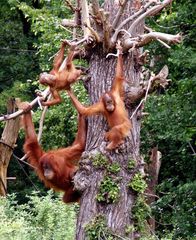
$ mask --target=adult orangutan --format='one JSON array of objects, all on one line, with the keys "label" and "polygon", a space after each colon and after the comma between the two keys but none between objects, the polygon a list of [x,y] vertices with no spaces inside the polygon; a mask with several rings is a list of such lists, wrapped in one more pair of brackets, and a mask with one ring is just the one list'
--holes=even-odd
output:
[{"label": "adult orangutan", "polygon": [[35,132],[34,125],[32,121],[32,117],[29,104],[24,102],[20,104],[19,108],[25,110],[23,121],[25,133],[25,139],[24,150],[28,157],[28,160],[35,169],[38,176],[44,183],[46,187],[52,188],[55,190],[59,190],[64,192],[63,201],[66,203],[75,202],[79,201],[80,195],[74,188],[73,181],[73,177],[77,169],[77,164],[85,148],[86,136],[86,128],[85,117],[79,114],[78,121],[78,131],[75,140],[72,145],[68,147],[55,150],[51,150],[46,152],[43,150],[38,142],[36,133]]}]

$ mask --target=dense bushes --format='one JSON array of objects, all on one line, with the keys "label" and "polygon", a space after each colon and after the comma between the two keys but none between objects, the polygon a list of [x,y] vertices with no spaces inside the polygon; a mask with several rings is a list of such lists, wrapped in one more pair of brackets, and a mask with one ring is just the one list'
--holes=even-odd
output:
[{"label": "dense bushes", "polygon": [[16,203],[14,195],[10,195],[7,199],[3,198],[0,198],[0,239],[3,240],[51,240],[74,240],[75,224],[75,216],[74,205],[66,205],[59,199],[54,197],[51,191],[46,197],[41,197],[36,194],[29,197],[27,204],[19,205]]}]

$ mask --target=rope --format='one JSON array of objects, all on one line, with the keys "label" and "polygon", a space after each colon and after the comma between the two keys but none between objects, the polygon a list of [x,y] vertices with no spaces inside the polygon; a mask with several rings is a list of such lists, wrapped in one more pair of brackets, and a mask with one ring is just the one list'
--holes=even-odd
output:
[{"label": "rope", "polygon": [[[24,161],[18,157],[13,153],[13,156],[17,161],[19,165],[23,172],[31,183],[35,189],[35,190],[39,192],[39,190],[30,178],[26,172],[24,168],[20,162],[21,162],[35,169],[35,167],[25,161]],[[0,139],[0,143],[1,143],[6,146],[10,148],[13,152],[14,148],[13,147],[1,140]],[[3,181],[1,177],[0,178],[0,182],[2,183],[5,193],[7,194],[7,190]]]},{"label": "rope", "polygon": [[34,166],[23,160],[21,160],[25,157],[24,156],[26,156],[25,154],[22,158],[20,158],[17,156],[15,156],[17,155],[13,153],[14,158],[15,158],[19,161],[27,165],[28,166],[29,166],[34,169],[36,169]]},{"label": "rope", "polygon": [[0,144],[1,143],[6,146],[9,147],[13,152],[14,148],[13,147],[6,143],[2,140],[0,140]]},{"label": "rope", "polygon": [[20,158],[19,158],[15,155],[13,155],[16,160],[18,163],[23,172],[31,183],[32,184],[36,191],[40,192],[36,185],[35,185],[26,172],[24,168],[20,162]]}]

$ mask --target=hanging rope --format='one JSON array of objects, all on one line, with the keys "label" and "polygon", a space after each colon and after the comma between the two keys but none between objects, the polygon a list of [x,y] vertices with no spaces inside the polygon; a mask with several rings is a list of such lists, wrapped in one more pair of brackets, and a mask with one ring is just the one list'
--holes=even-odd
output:
[{"label": "hanging rope", "polygon": [[2,140],[0,140],[0,144],[1,143],[6,146],[9,147],[13,152],[14,148],[13,147],[6,143]]},{"label": "hanging rope", "polygon": [[[22,161],[22,163],[27,165],[35,169],[35,167],[23,160],[18,157],[13,153],[13,157],[17,160],[17,162],[25,175],[31,183],[35,189],[36,191],[40,191],[39,190],[30,178],[26,172],[24,168],[21,163]],[[14,148],[13,147],[1,140],[0,139],[0,143],[1,143],[6,146],[10,148],[13,152]],[[5,193],[7,194],[7,190],[3,181],[1,177],[0,178],[0,182],[2,183]]]},{"label": "hanging rope", "polygon": [[[26,172],[20,161],[20,157],[19,159],[16,155],[13,155],[20,167],[25,175],[31,183],[35,189],[36,191],[40,192],[36,185],[34,183],[30,178],[28,174]],[[25,161],[22,162],[25,163]]]}]

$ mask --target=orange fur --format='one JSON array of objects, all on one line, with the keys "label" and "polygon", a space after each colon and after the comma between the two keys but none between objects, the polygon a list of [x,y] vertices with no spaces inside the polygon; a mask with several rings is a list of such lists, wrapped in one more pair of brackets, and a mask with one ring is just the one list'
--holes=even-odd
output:
[{"label": "orange fur", "polygon": [[[75,202],[79,201],[80,195],[74,188],[73,181],[73,176],[77,170],[76,164],[79,160],[85,147],[86,135],[86,126],[84,117],[80,115],[78,122],[78,132],[75,140],[73,144],[67,148],[63,148],[56,150],[51,150],[47,152],[44,152],[38,142],[33,123],[31,113],[27,111],[24,115],[23,119],[26,138],[24,146],[24,150],[28,155],[28,161],[33,165],[38,176],[44,183],[46,187],[52,188],[55,190],[59,190],[64,192],[63,201],[67,203],[71,202]],[[54,177],[49,181],[44,175],[44,169],[43,167],[46,163],[50,165],[54,173]]]},{"label": "orange fur", "polygon": [[123,99],[124,96],[123,83],[124,82],[123,69],[122,48],[118,46],[119,48],[119,52],[116,70],[116,75],[113,84],[112,89],[101,97],[98,103],[88,107],[84,107],[78,100],[72,92],[72,91],[68,90],[68,93],[73,103],[80,114],[86,115],[103,114],[106,118],[107,121],[110,128],[110,131],[105,134],[105,138],[110,142],[107,146],[107,149],[110,150],[114,149],[124,142],[124,138],[128,135],[132,125],[128,117],[128,114],[125,108],[124,100]]},{"label": "orange fur", "polygon": [[42,84],[50,87],[51,95],[52,93],[53,99],[47,102],[43,102],[41,103],[45,106],[49,106],[54,105],[61,102],[62,100],[60,96],[59,91],[64,89],[68,89],[70,88],[70,84],[74,83],[78,78],[81,75],[82,71],[75,68],[75,66],[72,61],[74,56],[75,46],[71,46],[70,50],[65,61],[63,61],[64,57],[65,46],[69,43],[67,41],[63,41],[59,52],[54,59],[53,68],[50,72],[51,73],[45,73],[40,74],[39,81]]}]

